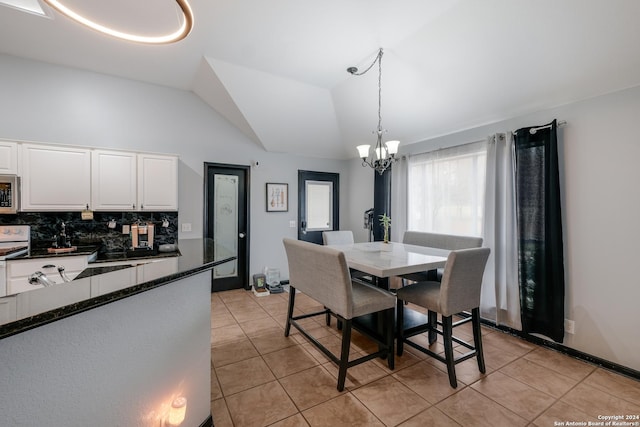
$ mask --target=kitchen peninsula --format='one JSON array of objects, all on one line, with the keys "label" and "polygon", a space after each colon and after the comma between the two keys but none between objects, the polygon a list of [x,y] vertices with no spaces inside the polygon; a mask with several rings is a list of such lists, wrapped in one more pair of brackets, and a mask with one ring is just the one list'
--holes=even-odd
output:
[{"label": "kitchen peninsula", "polygon": [[210,402],[210,303],[211,269],[234,258],[216,260],[211,239],[195,239],[178,242],[181,256],[133,267],[90,267],[73,281],[23,293],[10,297],[33,299],[46,294],[41,300],[55,300],[56,295],[71,287],[83,288],[87,298],[51,307],[42,306],[40,311],[28,317],[0,325],[0,409],[8,425],[63,425],[67,426],[116,425],[160,426],[170,404],[177,397],[185,397],[187,402],[186,417],[183,426],[211,425]]}]

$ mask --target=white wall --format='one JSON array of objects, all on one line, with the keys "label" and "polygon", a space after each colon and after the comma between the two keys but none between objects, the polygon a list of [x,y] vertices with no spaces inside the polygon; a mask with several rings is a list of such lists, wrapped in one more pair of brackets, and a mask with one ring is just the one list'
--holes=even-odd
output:
[{"label": "white wall", "polygon": [[174,397],[183,396],[187,398],[187,412],[183,427],[197,427],[209,417],[210,409],[210,275],[207,271],[125,299],[4,339],[0,344],[0,426],[102,427],[125,426],[157,427]]},{"label": "white wall", "polygon": [[[289,227],[289,220],[297,220],[297,169],[341,173],[341,218],[345,218],[348,207],[349,161],[309,158],[277,153],[269,153],[254,143],[192,93],[23,59],[0,54],[0,139],[31,141],[178,154],[180,158],[179,169],[179,223],[192,223],[192,232],[180,234],[180,238],[200,238],[203,232],[203,179],[204,162],[250,165],[258,159],[260,167],[251,170],[251,243],[250,274],[259,273],[266,266],[280,268],[283,276],[288,276],[282,237],[297,237],[297,230]],[[289,211],[285,213],[267,213],[265,209],[265,182],[287,182],[290,190]]]},{"label": "white wall", "polygon": [[[575,320],[575,335],[566,334],[564,345],[640,371],[640,339],[637,316],[640,299],[640,280],[637,267],[640,237],[640,166],[640,139],[637,127],[640,122],[640,86],[619,92],[500,122],[415,144],[401,146],[401,154],[425,152],[439,148],[483,139],[494,133],[510,131],[526,126],[545,124],[556,118],[567,121],[567,125],[559,129],[559,142],[562,194],[565,255],[566,294],[565,317]],[[368,204],[364,203],[350,207],[352,221],[357,221]]]}]

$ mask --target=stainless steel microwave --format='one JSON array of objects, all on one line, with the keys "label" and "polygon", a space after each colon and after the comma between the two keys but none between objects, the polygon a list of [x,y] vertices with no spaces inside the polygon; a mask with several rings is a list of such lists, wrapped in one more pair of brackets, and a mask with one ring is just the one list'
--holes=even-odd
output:
[{"label": "stainless steel microwave", "polygon": [[0,214],[16,214],[19,210],[19,202],[20,178],[15,175],[0,175]]}]

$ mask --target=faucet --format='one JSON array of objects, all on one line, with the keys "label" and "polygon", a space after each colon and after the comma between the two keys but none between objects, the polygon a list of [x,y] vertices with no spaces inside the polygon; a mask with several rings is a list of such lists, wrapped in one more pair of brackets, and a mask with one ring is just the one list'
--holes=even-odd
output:
[{"label": "faucet", "polygon": [[70,282],[72,281],[67,275],[65,272],[65,267],[61,265],[57,267],[57,269],[60,275],[64,282]]},{"label": "faucet", "polygon": [[42,285],[45,287],[53,286],[54,284],[45,274],[40,271],[37,271],[30,276],[29,276],[28,280],[29,284],[36,285]]}]

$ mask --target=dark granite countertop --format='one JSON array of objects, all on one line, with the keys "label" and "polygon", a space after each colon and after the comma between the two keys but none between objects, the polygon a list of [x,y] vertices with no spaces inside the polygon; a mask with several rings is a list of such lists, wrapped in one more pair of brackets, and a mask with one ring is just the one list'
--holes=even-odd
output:
[{"label": "dark granite countertop", "polygon": [[121,261],[146,260],[151,260],[161,258],[177,257],[181,255],[179,250],[171,252],[161,252],[148,250],[150,251],[122,252],[99,253],[96,259],[90,263],[95,264]]},{"label": "dark granite countertop", "polygon": [[92,246],[77,246],[76,250],[72,252],[58,253],[60,254],[53,253],[49,253],[47,248],[34,248],[32,247],[29,253],[22,255],[18,257],[12,258],[13,260],[28,259],[32,259],[50,257],[77,256],[89,256],[93,254],[98,252],[99,248],[98,246]]},{"label": "dark granite countertop", "polygon": [[[0,324],[0,339],[8,337],[55,321],[138,294],[206,270],[235,259],[234,257],[216,260],[213,239],[191,239],[179,241],[179,245],[181,256],[171,256],[157,262],[151,262],[140,265],[135,274],[128,274],[127,266],[120,268],[99,267],[95,265],[86,273],[84,278],[77,278],[71,282],[63,283],[2,298],[16,307],[16,320],[8,323]],[[39,307],[36,312],[21,312],[25,307]],[[98,282],[101,286],[92,286]]]}]

